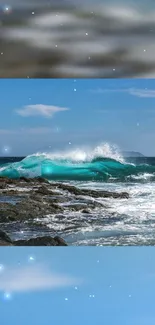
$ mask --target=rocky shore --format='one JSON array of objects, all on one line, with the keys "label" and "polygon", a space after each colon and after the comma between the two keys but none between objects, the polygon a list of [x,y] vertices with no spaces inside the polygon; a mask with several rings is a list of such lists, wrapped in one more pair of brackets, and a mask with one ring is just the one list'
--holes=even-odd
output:
[{"label": "rocky shore", "polygon": [[[125,192],[120,193],[87,189],[80,189],[72,185],[59,182],[49,182],[41,177],[33,178],[28,178],[22,177],[19,179],[10,179],[6,177],[0,177],[0,221],[2,233],[5,232],[5,225],[13,226],[15,222],[22,224],[26,223],[36,225],[41,229],[43,225],[41,221],[48,215],[57,215],[57,213],[63,222],[63,216],[64,212],[69,211],[77,212],[78,211],[84,214],[89,214],[94,209],[101,207],[105,207],[103,203],[96,200],[98,198],[129,199],[129,194]],[[48,236],[33,238],[26,240],[22,238],[22,240],[14,241],[7,236],[0,235],[0,245],[9,245],[22,246],[20,245],[28,246],[34,245],[41,246],[48,245],[55,246],[62,246],[67,245],[57,234],[53,225],[53,230],[55,233],[55,237]],[[71,196],[73,203],[69,201]],[[80,200],[79,198],[84,198]]]},{"label": "rocky shore", "polygon": [[58,236],[55,236],[54,238],[47,236],[34,238],[27,240],[19,240],[13,241],[5,232],[0,230],[0,246],[67,246],[67,244],[63,239]]}]

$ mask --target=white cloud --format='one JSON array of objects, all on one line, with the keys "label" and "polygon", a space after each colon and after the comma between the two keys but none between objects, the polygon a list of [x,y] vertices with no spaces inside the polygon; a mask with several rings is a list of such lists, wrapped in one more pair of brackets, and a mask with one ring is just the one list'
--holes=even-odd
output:
[{"label": "white cloud", "polygon": [[77,279],[69,276],[56,274],[52,272],[51,271],[50,269],[42,265],[32,265],[26,267],[4,269],[0,277],[0,291],[12,293],[19,292],[25,292],[45,290],[49,290],[57,288],[73,286],[78,284],[81,282]]},{"label": "white cloud", "polygon": [[155,98],[155,90],[151,89],[129,89],[129,93],[134,96],[145,98]]},{"label": "white cloud", "polygon": [[133,96],[144,98],[155,98],[155,90],[153,89],[146,89],[148,88],[140,89],[133,88],[121,89],[107,89],[97,88],[99,89],[94,89],[90,90],[92,93],[97,94],[114,93],[127,93]]},{"label": "white cloud", "polygon": [[69,108],[61,107],[57,106],[53,106],[40,104],[35,104],[37,105],[28,105],[21,109],[17,110],[16,109],[16,113],[22,116],[23,117],[35,116],[39,115],[44,117],[49,118],[53,117],[54,114],[58,112],[65,111],[69,110]]}]

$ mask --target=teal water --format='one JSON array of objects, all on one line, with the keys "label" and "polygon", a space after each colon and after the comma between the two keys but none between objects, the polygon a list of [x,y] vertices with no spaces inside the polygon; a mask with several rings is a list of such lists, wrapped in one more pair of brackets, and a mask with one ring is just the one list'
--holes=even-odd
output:
[{"label": "teal water", "polygon": [[0,161],[0,176],[6,176],[10,178],[18,178],[22,176],[28,177],[32,177],[41,176],[46,178],[50,180],[75,181],[99,181],[103,182],[108,181],[116,181],[127,182],[135,179],[137,181],[143,179],[143,175],[147,175],[150,176],[151,182],[155,180],[155,158],[144,158],[146,159],[137,158],[133,164],[133,162],[121,161],[111,158],[97,157],[90,159],[85,158],[80,160],[72,159],[72,157],[67,158],[59,157],[60,158],[50,156],[45,154],[36,155],[28,156],[20,161],[10,162]]}]

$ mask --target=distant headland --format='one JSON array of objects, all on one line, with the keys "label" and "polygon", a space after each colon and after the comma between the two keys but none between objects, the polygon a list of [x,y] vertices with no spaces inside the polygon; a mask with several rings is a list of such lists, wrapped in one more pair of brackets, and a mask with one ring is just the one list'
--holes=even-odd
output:
[{"label": "distant headland", "polygon": [[133,157],[137,158],[138,157],[145,157],[142,153],[133,151],[122,151],[122,156],[127,158],[128,156],[128,158],[131,157],[132,158]]}]

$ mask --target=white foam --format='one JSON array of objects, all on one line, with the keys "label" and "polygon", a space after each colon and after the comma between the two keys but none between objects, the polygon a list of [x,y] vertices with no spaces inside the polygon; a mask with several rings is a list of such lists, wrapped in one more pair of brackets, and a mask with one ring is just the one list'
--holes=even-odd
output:
[{"label": "white foam", "polygon": [[58,152],[39,152],[33,155],[25,157],[27,158],[25,159],[32,157],[41,157],[45,159],[45,158],[53,160],[68,160],[74,162],[89,162],[98,157],[100,157],[114,159],[122,163],[124,163],[124,159],[123,158],[119,152],[119,150],[116,146],[108,144],[109,143],[103,143],[93,148],[89,147],[82,148],[78,147],[71,150],[62,151]]}]

